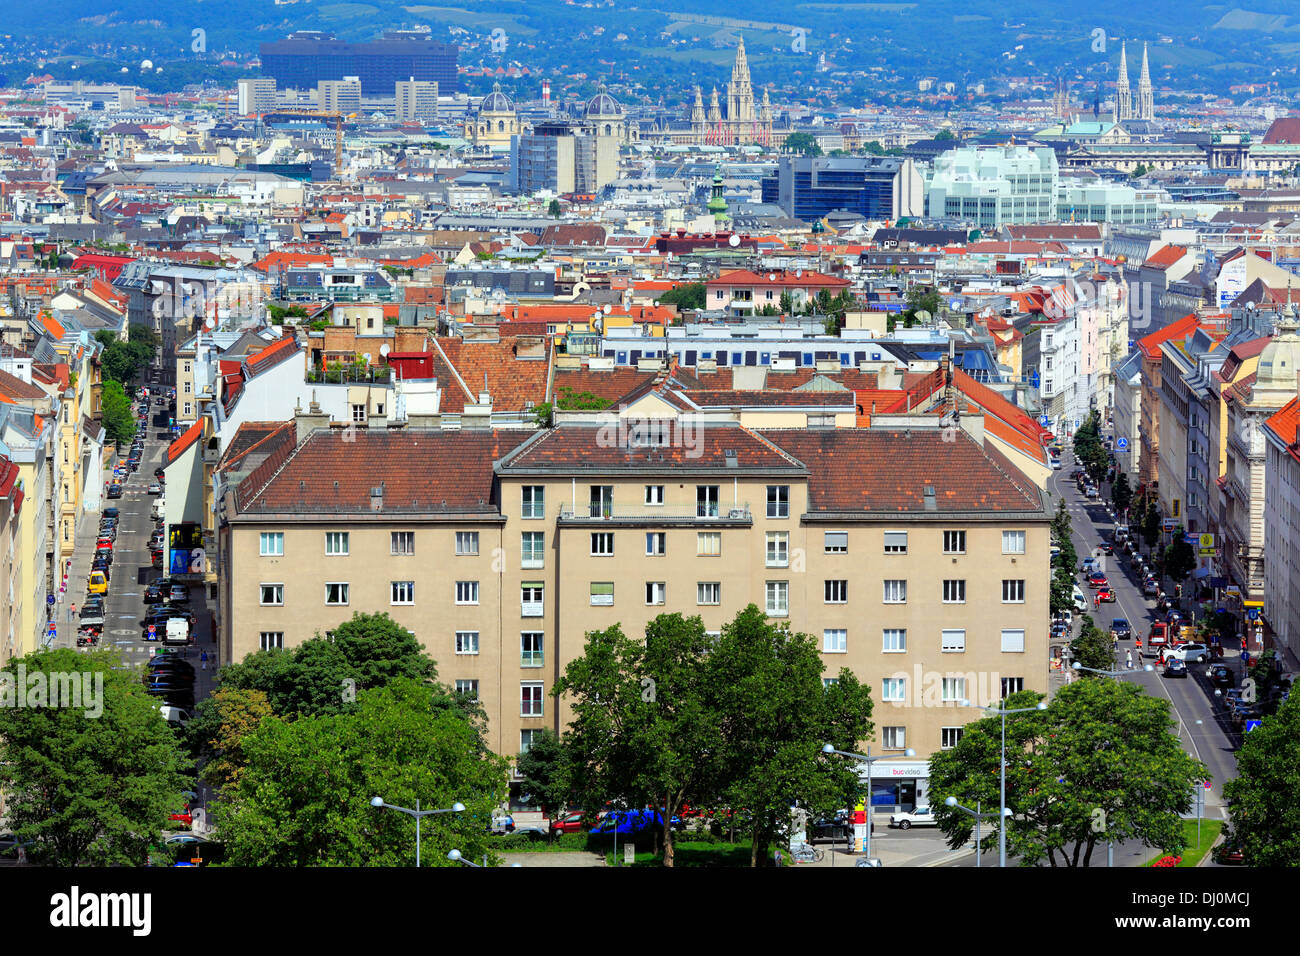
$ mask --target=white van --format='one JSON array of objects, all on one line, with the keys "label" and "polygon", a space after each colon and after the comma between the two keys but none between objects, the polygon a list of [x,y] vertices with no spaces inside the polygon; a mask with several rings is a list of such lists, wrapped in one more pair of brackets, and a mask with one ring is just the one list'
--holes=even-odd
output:
[{"label": "white van", "polygon": [[1073,600],[1075,609],[1081,613],[1086,613],[1088,610],[1088,603],[1082,589],[1076,584],[1073,588]]},{"label": "white van", "polygon": [[154,501],[151,510],[151,518],[155,520],[161,519],[165,517],[165,501],[163,497],[160,497]]},{"label": "white van", "polygon": [[191,631],[189,623],[185,618],[169,618],[166,623],[166,629],[163,639],[164,645],[189,645],[191,641]]}]

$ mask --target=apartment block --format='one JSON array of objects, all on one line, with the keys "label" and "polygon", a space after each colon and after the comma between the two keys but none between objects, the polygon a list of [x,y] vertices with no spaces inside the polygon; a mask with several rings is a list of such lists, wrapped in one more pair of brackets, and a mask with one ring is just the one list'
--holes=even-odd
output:
[{"label": "apartment block", "polygon": [[220,535],[222,660],[238,660],[262,647],[292,647],[360,612],[388,612],[429,649],[443,681],[478,695],[487,711],[491,747],[513,757],[543,728],[562,729],[572,714],[549,694],[567,664],[582,654],[585,634],[617,623],[633,638],[664,611],[698,615],[716,632],[748,603],[818,640],[830,680],[846,666],[874,690],[877,751],[911,748],[924,755],[953,744],[980,707],[1015,689],[1046,689],[1050,510],[1040,490],[979,434],[940,429],[934,417],[929,424],[853,429],[753,429],[730,423],[667,419],[639,423],[564,422],[552,429],[318,429],[270,456],[228,495]]}]

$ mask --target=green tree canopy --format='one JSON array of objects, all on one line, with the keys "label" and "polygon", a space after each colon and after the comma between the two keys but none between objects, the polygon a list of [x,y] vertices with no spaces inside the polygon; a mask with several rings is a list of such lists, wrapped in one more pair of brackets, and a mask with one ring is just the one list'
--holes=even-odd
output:
[{"label": "green tree canopy", "polygon": [[567,807],[574,797],[571,771],[568,762],[568,753],[559,736],[548,728],[534,735],[528,749],[517,757],[516,770],[522,781],[522,789],[530,798],[530,804],[551,818],[557,818]]},{"label": "green tree canopy", "polygon": [[[1060,689],[1046,711],[1007,716],[1007,805],[1014,812],[1007,827],[1008,854],[1019,857],[1023,865],[1088,866],[1098,845],[1134,841],[1171,853],[1182,851],[1185,841],[1180,815],[1192,807],[1193,787],[1209,775],[1205,766],[1185,753],[1173,733],[1168,701],[1147,696],[1137,684],[1107,679],[1076,681]],[[967,842],[973,826],[966,815],[942,805],[950,795],[966,806],[999,807],[1001,719],[991,716],[967,725],[956,748],[934,754],[930,762],[931,789],[939,823],[952,848]],[[1005,700],[1007,709],[1031,708],[1043,695],[1025,690]],[[997,845],[996,827],[986,845]]]},{"label": "green tree canopy", "polygon": [[131,400],[126,394],[121,384],[117,381],[109,379],[103,382],[101,390],[101,414],[107,437],[118,445],[128,444],[136,433],[136,418],[133,413]]},{"label": "green tree canopy", "polygon": [[1297,785],[1297,770],[1300,766],[1300,705],[1293,696],[1272,716],[1265,718],[1258,728],[1246,734],[1236,757],[1238,776],[1225,784],[1224,793],[1229,803],[1230,825],[1229,840],[1238,844],[1248,865],[1262,867],[1291,867],[1300,856],[1300,806],[1294,798]]},{"label": "green tree canopy", "polygon": [[[90,675],[90,700],[82,696],[81,707],[13,706],[13,698],[0,705],[0,786],[6,797],[6,822],[21,842],[33,841],[28,853],[34,861],[53,866],[144,864],[150,847],[168,825],[168,815],[184,807],[182,792],[191,785],[187,758],[134,669],[114,669],[121,659],[114,651],[83,653],[61,648],[12,660],[4,668],[10,688],[17,693],[16,674],[21,663],[29,681],[39,672],[48,688],[51,674]],[[95,704],[96,685],[102,690],[102,698]]]},{"label": "green tree canopy", "polygon": [[821,156],[823,152],[815,137],[811,133],[797,132],[787,136],[782,145],[785,151],[813,157]]},{"label": "green tree canopy", "polygon": [[706,302],[706,284],[701,282],[692,282],[679,285],[667,291],[656,300],[657,304],[676,305],[679,311],[690,309],[696,310],[705,308]]}]

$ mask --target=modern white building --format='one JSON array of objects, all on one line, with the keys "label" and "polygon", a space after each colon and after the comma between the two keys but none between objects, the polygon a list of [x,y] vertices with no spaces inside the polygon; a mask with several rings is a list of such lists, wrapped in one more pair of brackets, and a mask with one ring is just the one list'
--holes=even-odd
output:
[{"label": "modern white building", "polygon": [[983,229],[995,229],[1001,225],[1054,221],[1057,217],[1059,170],[1055,151],[1045,147],[1008,146],[1004,147],[964,147],[948,151],[936,157],[927,189],[926,203],[928,216],[972,219]]},{"label": "modern white building", "polygon": [[438,119],[438,84],[434,81],[418,81],[413,79],[406,81],[398,81],[395,86],[396,116],[402,122],[436,123]]}]

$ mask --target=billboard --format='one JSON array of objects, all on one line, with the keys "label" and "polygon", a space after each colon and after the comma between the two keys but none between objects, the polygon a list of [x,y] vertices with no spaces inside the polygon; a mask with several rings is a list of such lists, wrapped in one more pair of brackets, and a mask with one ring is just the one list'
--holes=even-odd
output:
[{"label": "billboard", "polygon": [[169,527],[169,558],[168,565],[169,573],[175,575],[204,574],[206,564],[202,528],[200,524],[192,522],[174,524]]}]

